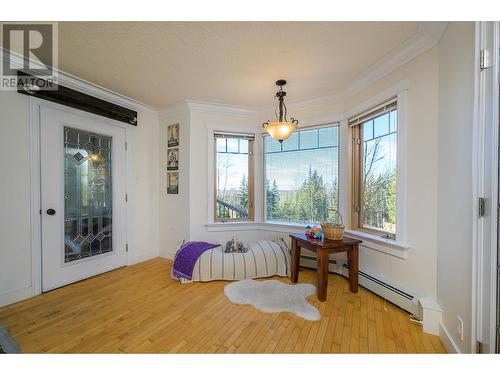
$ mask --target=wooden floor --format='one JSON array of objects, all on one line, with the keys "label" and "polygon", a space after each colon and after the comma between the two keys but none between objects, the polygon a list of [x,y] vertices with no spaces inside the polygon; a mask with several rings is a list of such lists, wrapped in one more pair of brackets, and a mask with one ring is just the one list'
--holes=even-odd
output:
[{"label": "wooden floor", "polygon": [[[234,305],[227,300],[223,293],[226,282],[197,283],[182,285],[169,278],[171,262],[160,257],[146,262],[107,273],[4,308],[0,310],[0,322],[9,330],[24,352],[35,353],[292,353],[443,353],[444,349],[437,336],[422,333],[420,326],[410,322],[410,315],[363,288],[356,294],[349,293],[347,280],[337,275],[329,274],[327,302],[320,303],[315,296],[309,297],[310,302],[320,309],[321,321],[311,322],[301,319],[290,313],[265,314],[250,306]],[[299,282],[316,283],[315,271],[303,270],[299,274]]]}]

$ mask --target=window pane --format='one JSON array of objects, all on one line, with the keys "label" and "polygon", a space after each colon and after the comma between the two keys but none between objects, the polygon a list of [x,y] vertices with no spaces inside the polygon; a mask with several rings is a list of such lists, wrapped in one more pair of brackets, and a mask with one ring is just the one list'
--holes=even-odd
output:
[{"label": "window pane", "polygon": [[248,156],[249,141],[235,138],[227,138],[227,152],[218,150],[216,154],[216,190],[217,194],[216,205],[216,220],[221,221],[235,219],[245,219],[249,217],[249,208],[248,175],[249,177],[248,168],[249,164],[248,160]]},{"label": "window pane", "polygon": [[227,138],[227,152],[232,152],[236,153],[239,152],[238,147],[238,139],[236,138]]},{"label": "window pane", "polygon": [[[309,141],[308,146],[312,147],[313,135],[315,140],[315,148],[300,150],[265,154],[265,215],[267,221],[273,221],[306,224],[319,224],[329,218],[329,209],[338,209],[338,148],[333,146],[334,140],[324,140],[324,144],[333,145],[318,149],[318,130],[300,131],[301,149],[303,145],[303,134],[306,133],[305,139]],[[321,134],[332,137],[337,133],[337,126],[322,129]]]},{"label": "window pane", "polygon": [[389,115],[388,113],[374,119],[374,138],[384,135],[388,134],[389,132]]},{"label": "window pane", "polygon": [[322,128],[318,130],[319,132],[319,147],[338,146],[338,127],[329,127],[327,128]]},{"label": "window pane", "polygon": [[265,146],[265,152],[274,152],[281,151],[281,143],[278,141],[269,136],[265,136],[264,138]]},{"label": "window pane", "polygon": [[64,259],[65,263],[113,251],[112,246],[112,182],[111,137],[92,133],[81,130],[65,127],[64,132],[64,237],[65,246]]},{"label": "window pane", "polygon": [[362,125],[363,127],[363,138],[364,140],[368,140],[373,138],[373,120],[369,120],[371,121],[366,122]]},{"label": "window pane", "polygon": [[390,132],[394,132],[397,131],[397,111],[392,111],[389,113],[390,123]]},{"label": "window pane", "polygon": [[299,136],[298,132],[294,132],[286,141],[285,139],[282,143],[282,146],[283,150],[298,150],[299,146]]},{"label": "window pane", "polygon": [[308,131],[301,131],[300,134],[300,149],[318,148],[318,130],[310,130]]},{"label": "window pane", "polygon": [[[387,134],[389,124],[388,113],[375,120],[376,135],[379,134],[379,138],[368,140],[364,139],[362,146],[363,157],[362,164],[363,169],[361,178],[362,196],[362,227],[380,230],[395,234],[396,232],[396,151],[397,137],[396,133]],[[380,136],[383,122],[386,124],[385,135]]]},{"label": "window pane", "polygon": [[217,152],[225,152],[226,150],[226,139],[224,138],[216,138],[217,150]]},{"label": "window pane", "polygon": [[245,154],[249,153],[248,152],[248,145],[249,141],[248,140],[240,139],[239,142],[239,152]]}]

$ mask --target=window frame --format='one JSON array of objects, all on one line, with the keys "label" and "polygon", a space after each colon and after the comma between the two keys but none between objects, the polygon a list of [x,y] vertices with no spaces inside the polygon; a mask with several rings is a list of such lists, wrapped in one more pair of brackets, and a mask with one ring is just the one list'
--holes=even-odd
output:
[{"label": "window frame", "polygon": [[[272,220],[267,220],[267,211],[266,204],[267,200],[266,193],[266,185],[265,187],[267,176],[266,161],[265,138],[270,136],[269,134],[264,132],[262,135],[262,166],[261,201],[262,223],[288,227],[292,226],[305,227],[306,224],[287,222]],[[338,211],[342,214],[342,205],[340,200],[341,196],[341,158],[342,138],[341,121],[339,120],[329,122],[305,126],[301,126],[296,132],[320,129],[324,128],[337,127],[338,131],[337,145],[332,147],[337,147],[337,166],[338,174],[337,178],[338,200]],[[309,149],[305,149],[302,151],[306,151]]]},{"label": "window frame", "polygon": [[[254,161],[254,150],[255,138],[253,134],[251,135],[252,139],[248,139],[248,171],[247,175],[248,181],[248,218],[239,218],[219,219],[217,216],[217,138],[224,138],[241,139],[245,137],[250,137],[250,134],[224,131],[223,131],[214,131],[212,135],[213,143],[212,147],[213,157],[212,173],[213,181],[212,185],[213,195],[213,208],[212,217],[213,223],[219,224],[233,222],[231,223],[240,222],[255,222],[255,199],[254,188],[255,184]],[[224,135],[224,137],[217,137],[216,134]]]},{"label": "window frame", "polygon": [[[401,213],[399,200],[401,191],[399,185],[401,182],[399,177],[400,169],[400,163],[399,159],[401,154],[400,149],[400,100],[399,95],[385,100],[378,104],[352,117],[348,120],[349,132],[349,138],[352,146],[352,150],[350,168],[351,175],[350,208],[350,229],[378,236],[384,239],[396,241],[400,239],[399,231],[399,224]],[[363,206],[362,199],[363,191],[362,187],[363,159],[363,134],[362,127],[366,122],[371,121],[395,110],[397,111],[396,132],[396,200],[396,232],[392,233],[378,228],[365,227],[362,222],[363,218]],[[384,105],[389,105],[395,102],[395,108],[384,111],[377,112],[377,108]],[[358,117],[358,121],[355,125],[350,125],[350,120]],[[359,121],[363,116],[368,116],[373,112],[373,116]]]}]

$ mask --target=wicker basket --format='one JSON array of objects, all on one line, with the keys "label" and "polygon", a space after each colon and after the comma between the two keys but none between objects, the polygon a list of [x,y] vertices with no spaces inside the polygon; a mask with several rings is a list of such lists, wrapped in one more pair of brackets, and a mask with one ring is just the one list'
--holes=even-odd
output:
[{"label": "wicker basket", "polygon": [[322,230],[326,239],[331,240],[342,240],[343,238],[344,230],[345,226],[343,224],[343,219],[341,214],[337,210],[338,219],[339,217],[339,223],[341,224],[336,224],[325,222],[326,223],[321,223]]}]

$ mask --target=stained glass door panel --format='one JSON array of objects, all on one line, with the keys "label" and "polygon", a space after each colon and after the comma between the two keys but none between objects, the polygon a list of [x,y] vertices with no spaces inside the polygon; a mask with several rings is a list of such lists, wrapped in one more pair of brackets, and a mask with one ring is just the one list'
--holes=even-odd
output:
[{"label": "stained glass door panel", "polygon": [[68,127],[64,127],[64,262],[67,263],[112,251],[112,162],[112,137]]}]

